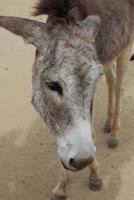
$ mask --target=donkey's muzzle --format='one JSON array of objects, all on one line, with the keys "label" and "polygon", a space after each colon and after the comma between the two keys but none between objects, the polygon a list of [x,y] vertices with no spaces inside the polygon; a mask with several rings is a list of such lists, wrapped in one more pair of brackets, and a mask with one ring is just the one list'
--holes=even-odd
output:
[{"label": "donkey's muzzle", "polygon": [[76,170],[80,170],[84,169],[84,168],[92,163],[94,159],[93,157],[89,157],[88,159],[83,159],[79,160],[75,159],[71,158],[73,159],[70,159],[70,166],[76,169]]},{"label": "donkey's muzzle", "polygon": [[96,153],[96,148],[93,141],[91,130],[90,126],[89,121],[82,121],[76,126],[70,129],[67,130],[69,131],[63,134],[65,135],[60,136],[58,139],[58,150],[59,156],[64,167],[65,168],[69,170],[78,171],[83,169],[92,163],[95,157]]},{"label": "donkey's muzzle", "polygon": [[94,162],[94,157],[90,157],[86,159],[82,159],[78,160],[80,159],[71,158],[69,162],[69,168],[65,165],[63,161],[61,159],[62,164],[65,169],[74,171],[78,171],[83,169],[89,165],[92,164],[93,160]]}]

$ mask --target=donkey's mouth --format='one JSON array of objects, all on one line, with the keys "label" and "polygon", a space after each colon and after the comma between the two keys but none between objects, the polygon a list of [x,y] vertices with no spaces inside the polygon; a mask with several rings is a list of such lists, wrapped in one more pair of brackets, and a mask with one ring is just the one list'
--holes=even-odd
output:
[{"label": "donkey's mouth", "polygon": [[80,171],[74,168],[70,168],[66,167],[66,166],[62,160],[60,159],[61,162],[64,168],[69,171],[74,171],[75,172]]}]

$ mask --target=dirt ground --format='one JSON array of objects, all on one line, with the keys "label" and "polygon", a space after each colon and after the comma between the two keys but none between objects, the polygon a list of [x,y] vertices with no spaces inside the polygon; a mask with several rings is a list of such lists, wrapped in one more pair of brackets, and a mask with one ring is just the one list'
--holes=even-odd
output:
[{"label": "dirt ground", "polygon": [[[48,200],[52,190],[56,184],[58,179],[59,164],[56,147],[55,140],[49,132],[39,115],[34,110],[30,102],[31,98],[31,70],[33,62],[35,50],[34,47],[25,45],[22,39],[2,29],[0,31],[0,200]],[[123,109],[121,117],[122,128],[121,139],[121,144],[117,150],[108,150],[106,143],[108,136],[103,134],[102,129],[106,116],[106,107],[107,103],[106,98],[107,94],[106,89],[105,79],[102,80],[98,88],[96,96],[96,106],[95,127],[97,135],[97,143],[96,141],[98,158],[100,164],[101,172],[104,178],[104,184],[103,189],[99,192],[93,192],[88,189],[88,171],[87,169],[75,174],[72,183],[69,185],[67,190],[70,200],[133,200],[134,198],[134,141],[134,64],[130,64],[125,83],[125,94],[123,104]],[[0,0],[0,15],[12,15],[17,16],[30,17],[31,8],[32,8],[36,0]],[[39,16],[37,19],[41,19]]]}]

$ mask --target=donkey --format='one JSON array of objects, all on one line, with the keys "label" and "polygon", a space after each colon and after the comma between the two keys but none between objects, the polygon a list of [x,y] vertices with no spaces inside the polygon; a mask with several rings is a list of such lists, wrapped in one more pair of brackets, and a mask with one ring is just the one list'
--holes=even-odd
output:
[{"label": "donkey", "polygon": [[32,84],[33,88],[32,93],[32,102],[35,108],[41,115],[53,134],[57,137],[58,151],[63,168],[58,184],[52,194],[52,200],[57,200],[66,199],[66,194],[65,189],[69,181],[69,175],[70,171],[77,171],[89,166],[90,170],[89,186],[93,190],[97,190],[101,189],[102,183],[102,179],[99,173],[98,165],[96,159],[96,148],[93,139],[94,137],[92,124],[93,110],[93,103],[94,95],[97,85],[105,71],[108,88],[108,109],[107,118],[104,130],[107,133],[112,133],[108,142],[108,147],[112,148],[116,148],[119,143],[121,101],[122,101],[123,82],[129,60],[131,56],[130,53],[134,35],[134,22],[133,18],[134,8],[134,0],[71,0],[39,0],[34,11],[34,15],[48,14],[48,18],[46,23],[17,17],[8,17],[0,16],[0,26],[20,36],[36,47],[36,51],[35,60],[32,73],[33,73]]}]

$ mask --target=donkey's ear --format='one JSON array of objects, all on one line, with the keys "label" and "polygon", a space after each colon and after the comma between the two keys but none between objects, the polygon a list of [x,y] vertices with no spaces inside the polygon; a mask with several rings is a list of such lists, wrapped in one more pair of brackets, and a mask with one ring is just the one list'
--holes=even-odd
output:
[{"label": "donkey's ear", "polygon": [[81,22],[80,21],[80,26],[89,33],[90,38],[91,38],[95,39],[97,35],[99,30],[100,30],[101,25],[101,21],[100,17],[95,15],[90,15],[92,16],[89,16]]},{"label": "donkey's ear", "polygon": [[40,22],[28,19],[16,17],[10,17],[0,16],[0,27],[1,27],[8,30],[9,31],[17,35],[22,37],[23,38],[29,43],[33,44],[34,45],[39,49],[42,48],[43,44],[45,41],[46,37],[48,38],[47,32],[47,28],[45,24]]}]

